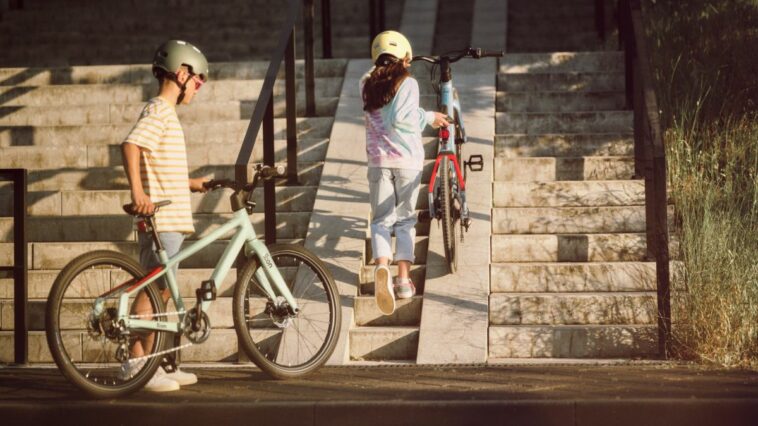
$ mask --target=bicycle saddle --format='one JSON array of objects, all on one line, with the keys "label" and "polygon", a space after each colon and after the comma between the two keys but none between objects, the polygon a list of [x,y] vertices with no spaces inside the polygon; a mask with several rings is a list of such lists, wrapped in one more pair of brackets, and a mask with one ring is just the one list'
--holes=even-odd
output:
[{"label": "bicycle saddle", "polygon": [[142,215],[134,211],[134,207],[132,203],[127,204],[122,206],[123,210],[128,214],[133,216],[144,217],[150,217],[154,216],[155,212],[157,212],[159,208],[171,204],[171,200],[165,200],[153,203],[155,209],[153,214],[146,215]]}]

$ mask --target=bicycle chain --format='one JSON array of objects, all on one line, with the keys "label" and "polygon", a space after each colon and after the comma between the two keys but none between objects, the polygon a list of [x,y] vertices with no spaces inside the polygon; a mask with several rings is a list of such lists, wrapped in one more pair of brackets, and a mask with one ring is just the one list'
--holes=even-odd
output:
[{"label": "bicycle chain", "polygon": [[186,314],[186,311],[182,312],[181,312],[175,311],[177,312],[170,312],[149,314],[135,315],[129,315],[128,318],[131,319],[136,319],[148,317],[161,317],[173,315],[177,315]]},{"label": "bicycle chain", "polygon": [[[178,351],[193,345],[192,341],[185,344],[174,348],[173,348],[157,352],[156,353],[135,358],[131,358],[127,361],[131,363],[133,362],[135,363],[143,360],[147,360],[154,357],[164,355],[169,353]],[[169,312],[154,314],[132,315],[127,316],[131,319],[143,318],[148,317],[163,317],[165,316],[185,314],[187,312],[180,312],[176,311],[174,312]]]}]

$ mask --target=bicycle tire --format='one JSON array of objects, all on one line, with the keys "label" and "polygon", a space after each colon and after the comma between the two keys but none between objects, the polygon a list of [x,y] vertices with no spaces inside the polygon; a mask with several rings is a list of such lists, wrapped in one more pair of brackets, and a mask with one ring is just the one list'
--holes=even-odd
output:
[{"label": "bicycle tire", "polygon": [[443,243],[447,265],[450,273],[455,273],[457,269],[457,257],[455,223],[455,215],[454,198],[452,192],[452,186],[450,172],[451,163],[448,157],[444,157],[441,162],[440,167],[441,170],[439,179],[441,180],[442,192],[441,208],[442,212]]},{"label": "bicycle tire", "polygon": [[[303,299],[308,294],[308,299],[298,300],[298,304],[301,310],[287,327],[277,327],[270,315],[268,320],[263,313],[254,314],[252,305],[260,306],[264,298],[267,303],[272,301],[265,296],[255,278],[255,273],[262,261],[256,256],[251,257],[244,266],[239,279],[235,286],[233,302],[233,317],[240,345],[247,356],[264,372],[276,379],[287,379],[301,377],[313,372],[325,363],[331,355],[336,345],[341,324],[341,311],[340,296],[331,274],[324,264],[313,254],[301,246],[290,244],[275,244],[268,247],[272,260],[283,275],[294,296],[299,299],[298,289],[302,289]],[[316,303],[317,309],[325,304],[328,306],[328,319],[321,344],[309,342],[300,331],[300,324],[311,325],[311,333],[320,331],[304,315],[309,304],[320,294],[311,295],[310,284],[297,279],[303,276],[302,264],[306,266],[323,287],[324,297],[321,304]],[[286,366],[287,355],[292,356],[293,351],[288,352],[294,333],[286,334],[289,327],[305,340],[318,349],[307,359],[292,364],[291,357]],[[296,355],[300,355],[301,347],[298,343]],[[261,337],[261,341],[254,341],[254,336]],[[289,265],[293,261],[300,262],[299,265]],[[315,339],[322,339],[316,335]]]},{"label": "bicycle tire", "polygon": [[[161,357],[148,358],[137,373],[124,379],[120,378],[118,374],[121,364],[114,356],[110,359],[102,358],[107,363],[100,367],[86,367],[100,360],[109,342],[115,345],[114,340],[102,334],[98,337],[94,336],[89,327],[92,323],[89,315],[86,301],[80,316],[75,307],[89,291],[93,300],[106,289],[110,289],[110,284],[116,277],[111,274],[124,272],[134,279],[139,279],[145,276],[145,271],[136,261],[124,254],[111,251],[95,251],[80,255],[67,264],[57,277],[49,293],[46,309],[45,320],[47,342],[54,361],[66,379],[78,388],[94,398],[113,398],[123,396],[139,390],[150,380],[160,364]],[[156,285],[150,284],[145,289],[154,314],[160,314],[165,311],[164,304]],[[155,332],[155,338],[152,348],[163,349],[168,332]],[[66,341],[77,335],[81,338],[81,351],[77,360],[76,345],[70,345],[73,355],[67,349]],[[73,313],[84,322],[85,329],[70,329],[79,321],[74,319]],[[93,352],[98,351],[98,345],[102,345],[101,353],[92,362]],[[71,298],[67,298],[68,291],[72,291]],[[98,283],[97,278],[102,278],[104,282]]]}]

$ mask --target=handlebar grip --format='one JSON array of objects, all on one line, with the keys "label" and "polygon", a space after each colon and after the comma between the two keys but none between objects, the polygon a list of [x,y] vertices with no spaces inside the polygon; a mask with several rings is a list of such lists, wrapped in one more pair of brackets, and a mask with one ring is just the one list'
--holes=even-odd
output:
[{"label": "handlebar grip", "polygon": [[278,165],[274,166],[263,166],[260,171],[260,174],[262,178],[266,179],[283,175],[285,171],[285,167],[282,165]]},{"label": "handlebar grip", "polygon": [[502,50],[491,50],[493,51],[487,50],[482,50],[481,55],[481,57],[503,57],[504,55],[504,51]]}]

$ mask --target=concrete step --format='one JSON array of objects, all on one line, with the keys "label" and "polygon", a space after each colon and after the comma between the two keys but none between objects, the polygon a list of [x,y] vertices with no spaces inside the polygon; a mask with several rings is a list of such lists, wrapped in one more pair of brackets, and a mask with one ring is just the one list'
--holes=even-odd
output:
[{"label": "concrete step", "polygon": [[[50,127],[57,126],[74,126],[135,124],[145,106],[143,102],[129,104],[49,106],[30,107],[22,106],[0,106],[0,126]],[[179,120],[184,123],[210,123],[220,121],[248,120],[252,117],[256,101],[223,101],[221,102],[198,102],[177,109]],[[339,99],[335,97],[330,98],[322,97],[316,101],[316,116],[323,117],[333,116]],[[286,110],[284,98],[274,104],[274,117],[286,117]],[[306,107],[303,101],[296,104],[297,115],[301,117],[306,115]]]},{"label": "concrete step", "polygon": [[[369,264],[363,266],[360,271],[359,280],[359,295],[364,295],[373,297],[375,285],[374,280],[374,276],[375,264]],[[418,295],[422,295],[424,291],[425,278],[426,274],[426,265],[422,263],[416,262],[411,266],[410,277],[416,287],[417,293]],[[397,265],[390,265],[391,274],[394,279],[398,274],[398,269]],[[425,258],[426,255],[416,251],[417,260],[421,257]]]},{"label": "concrete step", "polygon": [[[123,213],[121,216],[112,216],[32,217],[28,218],[27,239],[32,242],[54,242],[61,241],[74,242],[97,241],[135,241],[134,218]],[[299,238],[304,238],[307,232],[310,220],[311,212],[277,212],[277,237],[290,239]],[[206,236],[232,218],[232,214],[194,214],[193,218],[196,232],[186,237],[190,239],[199,239]],[[13,242],[13,218],[0,217],[0,242]],[[251,216],[251,222],[257,234],[262,236],[264,232],[264,214],[256,213]],[[235,232],[230,232],[224,236],[229,239]]]},{"label": "concrete step", "polygon": [[[68,167],[56,168],[52,166],[48,168],[34,169],[29,170],[29,179],[28,190],[33,192],[42,191],[97,190],[108,190],[129,189],[125,173],[122,167],[107,167],[101,168],[79,167]],[[206,177],[216,179],[235,179],[235,167],[231,165],[208,165],[210,166],[189,167],[189,176],[194,177]],[[305,186],[313,186],[318,185],[323,167],[323,162],[298,163],[298,176],[299,184]],[[281,186],[286,184],[286,178],[276,179],[276,185]],[[252,176],[252,168],[256,164],[250,163],[248,176]],[[278,163],[278,164],[286,167],[286,163]],[[0,183],[0,188],[8,185]]]},{"label": "concrete step", "polygon": [[[427,225],[426,227],[419,229],[417,226],[417,235],[415,240],[414,251],[416,258],[413,264],[421,265],[426,263],[426,256],[428,249],[429,240],[427,235],[429,229]],[[367,265],[373,265],[373,255],[371,245],[371,239],[369,235],[366,240],[364,260]],[[392,246],[395,247],[395,238],[393,235],[392,240]],[[425,230],[427,231],[426,235],[420,233],[419,230]],[[360,281],[363,283],[368,283],[368,281]],[[373,269],[371,273],[373,275]]]},{"label": "concrete step", "polygon": [[540,134],[549,133],[628,133],[633,131],[633,111],[588,111],[584,112],[496,112],[496,134],[510,133]]},{"label": "concrete step", "polygon": [[628,181],[567,181],[545,182],[493,182],[493,202],[495,207],[576,207],[619,206],[644,205],[645,199],[645,184],[643,180],[632,180]]},{"label": "concrete step", "polygon": [[[156,83],[140,84],[131,84],[117,83],[115,84],[70,84],[31,86],[0,86],[0,101],[3,107],[20,106],[32,107],[55,106],[76,106],[109,104],[114,105],[145,102],[156,95]],[[263,79],[254,80],[212,80],[203,85],[193,104],[179,109],[189,109],[198,104],[231,101],[256,101],[262,89]],[[315,94],[317,99],[339,97],[343,79],[339,77],[328,77],[315,79]],[[285,96],[285,81],[281,79],[276,82],[274,87],[275,101]],[[303,104],[305,91],[304,79],[296,80],[298,100]]]},{"label": "concrete step", "polygon": [[596,72],[571,72],[549,73],[516,73],[510,74],[500,73],[497,77],[497,90],[502,91],[566,91],[570,92],[599,91],[604,92],[625,90],[625,77],[623,72],[610,72],[603,70]]},{"label": "concrete step", "polygon": [[415,360],[418,348],[419,327],[359,327],[350,330],[349,334],[350,360]]},{"label": "concrete step", "polygon": [[[45,242],[29,243],[28,248],[30,255],[28,260],[30,269],[37,270],[60,270],[70,261],[81,254],[97,250],[113,250],[124,253],[136,259],[138,258],[138,249],[136,241],[120,242]],[[214,268],[229,241],[220,240],[208,246],[202,251],[180,263],[182,268]],[[0,243],[0,266],[9,266],[13,264],[13,243]],[[290,239],[279,238],[277,242],[303,245],[304,239]]]},{"label": "concrete step", "polygon": [[525,182],[535,181],[546,182],[554,181],[609,180],[628,180],[634,178],[634,159],[630,157],[559,157],[555,158],[545,157],[519,158],[496,158],[494,168],[494,181]]},{"label": "concrete step", "polygon": [[[44,191],[28,193],[28,213],[32,216],[85,216],[108,215],[123,215],[122,205],[131,202],[130,190],[100,190],[96,191],[80,190],[72,191]],[[276,190],[276,206],[277,212],[300,212],[311,211],[318,186],[278,186]],[[204,194],[191,194],[192,208],[193,213],[232,213],[230,200],[231,190],[218,190]],[[12,192],[10,186],[0,187],[0,217],[12,217]],[[253,195],[256,205],[253,212],[262,213],[264,208],[263,195],[263,188],[257,188]]]},{"label": "concrete step", "polygon": [[571,157],[594,156],[632,156],[634,152],[634,144],[633,135],[616,133],[588,134],[540,134],[536,135],[516,134],[501,134],[495,136],[495,156],[507,158],[528,157]]},{"label": "concrete step", "polygon": [[636,324],[657,325],[657,301],[655,292],[633,293],[605,293],[573,294],[530,294],[496,293],[490,295],[490,325],[625,325]]},{"label": "concrete step", "polygon": [[571,234],[594,233],[629,233],[646,231],[645,209],[644,205],[632,206],[554,207],[522,207],[494,208],[492,212],[492,234]]},{"label": "concrete step", "polygon": [[[238,358],[238,352],[236,334],[235,329],[214,329],[208,340],[201,345],[194,345],[182,350],[182,362],[236,362]],[[30,331],[28,335],[28,354],[30,363],[53,363],[48,347],[45,332],[41,331]],[[0,363],[13,363],[13,331],[1,331],[0,336]],[[63,339],[67,348],[79,348],[83,346],[82,338],[87,335],[76,331],[64,333]],[[72,357],[81,359],[81,353],[73,353]],[[84,343],[91,344],[85,339]],[[183,344],[188,342],[182,340]],[[5,348],[11,349],[6,351]]]},{"label": "concrete step", "polygon": [[[86,84],[121,84],[154,85],[156,81],[151,71],[152,66],[143,61],[134,64],[122,65],[75,66],[69,67],[46,67],[0,68],[0,86],[32,86]],[[208,84],[223,80],[261,80],[265,78],[269,65],[269,61],[236,61],[234,62],[211,62],[209,66],[211,70],[211,80]],[[314,73],[317,78],[343,78],[347,62],[343,59],[319,59],[314,61]],[[305,64],[303,60],[297,60],[295,69],[296,79],[304,79]],[[284,78],[284,67],[282,66],[277,77]]]},{"label": "concrete step", "polygon": [[[217,164],[235,164],[239,152],[241,143],[236,141],[229,143],[194,144],[187,146],[187,161],[189,166],[197,166]],[[122,165],[121,144],[106,146],[86,146],[86,152],[87,166],[92,167],[109,167]],[[297,157],[297,162],[308,163],[324,161],[329,143],[328,139],[307,137],[298,140]],[[287,140],[275,140],[275,162],[287,163]],[[263,162],[263,142],[254,144],[250,162]],[[39,151],[43,151],[47,148],[21,147],[23,148],[5,148],[4,151],[10,151],[20,150],[30,155],[35,155]]]},{"label": "concrete step", "polygon": [[553,112],[592,111],[607,111],[622,110],[626,108],[626,100],[625,93],[619,92],[498,92],[496,98],[497,111],[502,112]]},{"label": "concrete step", "polygon": [[[71,148],[89,145],[109,145],[119,143],[127,136],[137,118],[134,116],[131,123],[86,125],[31,127],[33,126],[0,126],[0,147],[41,146],[49,147],[60,146]],[[243,140],[249,124],[249,116],[247,119],[198,123],[190,122],[182,124],[187,144],[200,144],[229,143]],[[297,131],[298,139],[305,137],[326,138],[330,136],[334,117],[297,117]],[[274,139],[286,139],[286,119],[274,119]],[[256,139],[257,144],[263,137],[261,129]],[[9,160],[3,158],[1,167],[11,167],[6,165]]]},{"label": "concrete step", "polygon": [[[515,53],[556,52],[554,51],[571,52],[598,51],[612,51],[616,49],[606,49],[606,43],[599,39],[595,33],[588,33],[583,37],[579,38],[568,35],[553,34],[544,38],[529,39],[522,41],[516,41],[516,37],[512,35],[508,45],[509,52]],[[552,39],[557,36],[559,39]]]},{"label": "concrete step", "polygon": [[[27,290],[29,299],[46,299],[52,286],[61,270],[30,270],[28,274]],[[201,282],[209,279],[213,271],[212,269],[192,269],[181,267],[178,272],[177,279],[181,296],[191,301],[195,299],[195,290],[199,287]],[[100,270],[85,272],[92,277],[93,282],[101,282],[105,284],[104,291],[125,281],[129,278],[122,273],[117,273]],[[217,284],[217,297],[232,298],[237,274],[236,269],[232,268],[223,282]],[[10,273],[0,272],[0,300],[13,300],[13,280]],[[96,296],[100,294],[94,291],[89,296]]]},{"label": "concrete step", "polygon": [[396,311],[391,315],[385,315],[379,311],[373,296],[359,296],[354,299],[354,314],[356,326],[375,326],[379,327],[400,326],[414,326],[418,327],[420,323],[422,304],[422,297],[418,296],[408,299],[396,299]]},{"label": "concrete step", "polygon": [[[507,27],[508,35],[528,35],[530,30],[539,30],[538,33],[543,35],[543,30],[552,28],[557,33],[563,34],[589,32],[596,31],[594,19],[577,19],[554,18],[540,14],[536,16],[524,15],[517,18],[509,16]],[[509,44],[512,41],[508,40]]]},{"label": "concrete step", "polygon": [[623,52],[551,52],[547,53],[528,53],[508,54],[500,59],[499,74],[541,74],[589,72],[603,72],[608,73],[624,71],[624,59]]},{"label": "concrete step", "polygon": [[[82,327],[86,324],[87,313],[91,311],[94,299],[80,300],[72,299],[64,304],[64,314],[60,318],[62,330],[86,332],[86,328]],[[211,305],[207,311],[214,329],[230,329],[234,327],[232,309],[232,297],[219,297]],[[46,299],[29,299],[26,310],[29,314],[29,321],[28,326],[30,331],[45,331],[45,309],[47,303]],[[14,308],[12,300],[0,301],[0,330],[14,330]],[[188,308],[195,306],[195,297],[193,296],[186,302]],[[175,312],[175,307],[171,305],[166,309]],[[173,321],[178,317],[172,315]]]},{"label": "concrete step", "polygon": [[[491,268],[491,290],[493,294],[505,292],[530,293],[623,292],[656,291],[656,262],[595,262],[593,263],[492,263]],[[677,261],[669,263],[672,278],[683,273],[683,263]],[[675,278],[672,282],[678,282]]]},{"label": "concrete step", "polygon": [[525,235],[492,235],[492,263],[513,262],[622,262],[630,261],[634,262],[647,261],[646,239],[645,234],[637,233],[616,233],[612,234],[590,234],[556,235],[537,234]]},{"label": "concrete step", "polygon": [[567,325],[565,326],[492,326],[489,330],[489,358],[625,358],[648,357],[656,355],[658,351],[657,325]]}]

